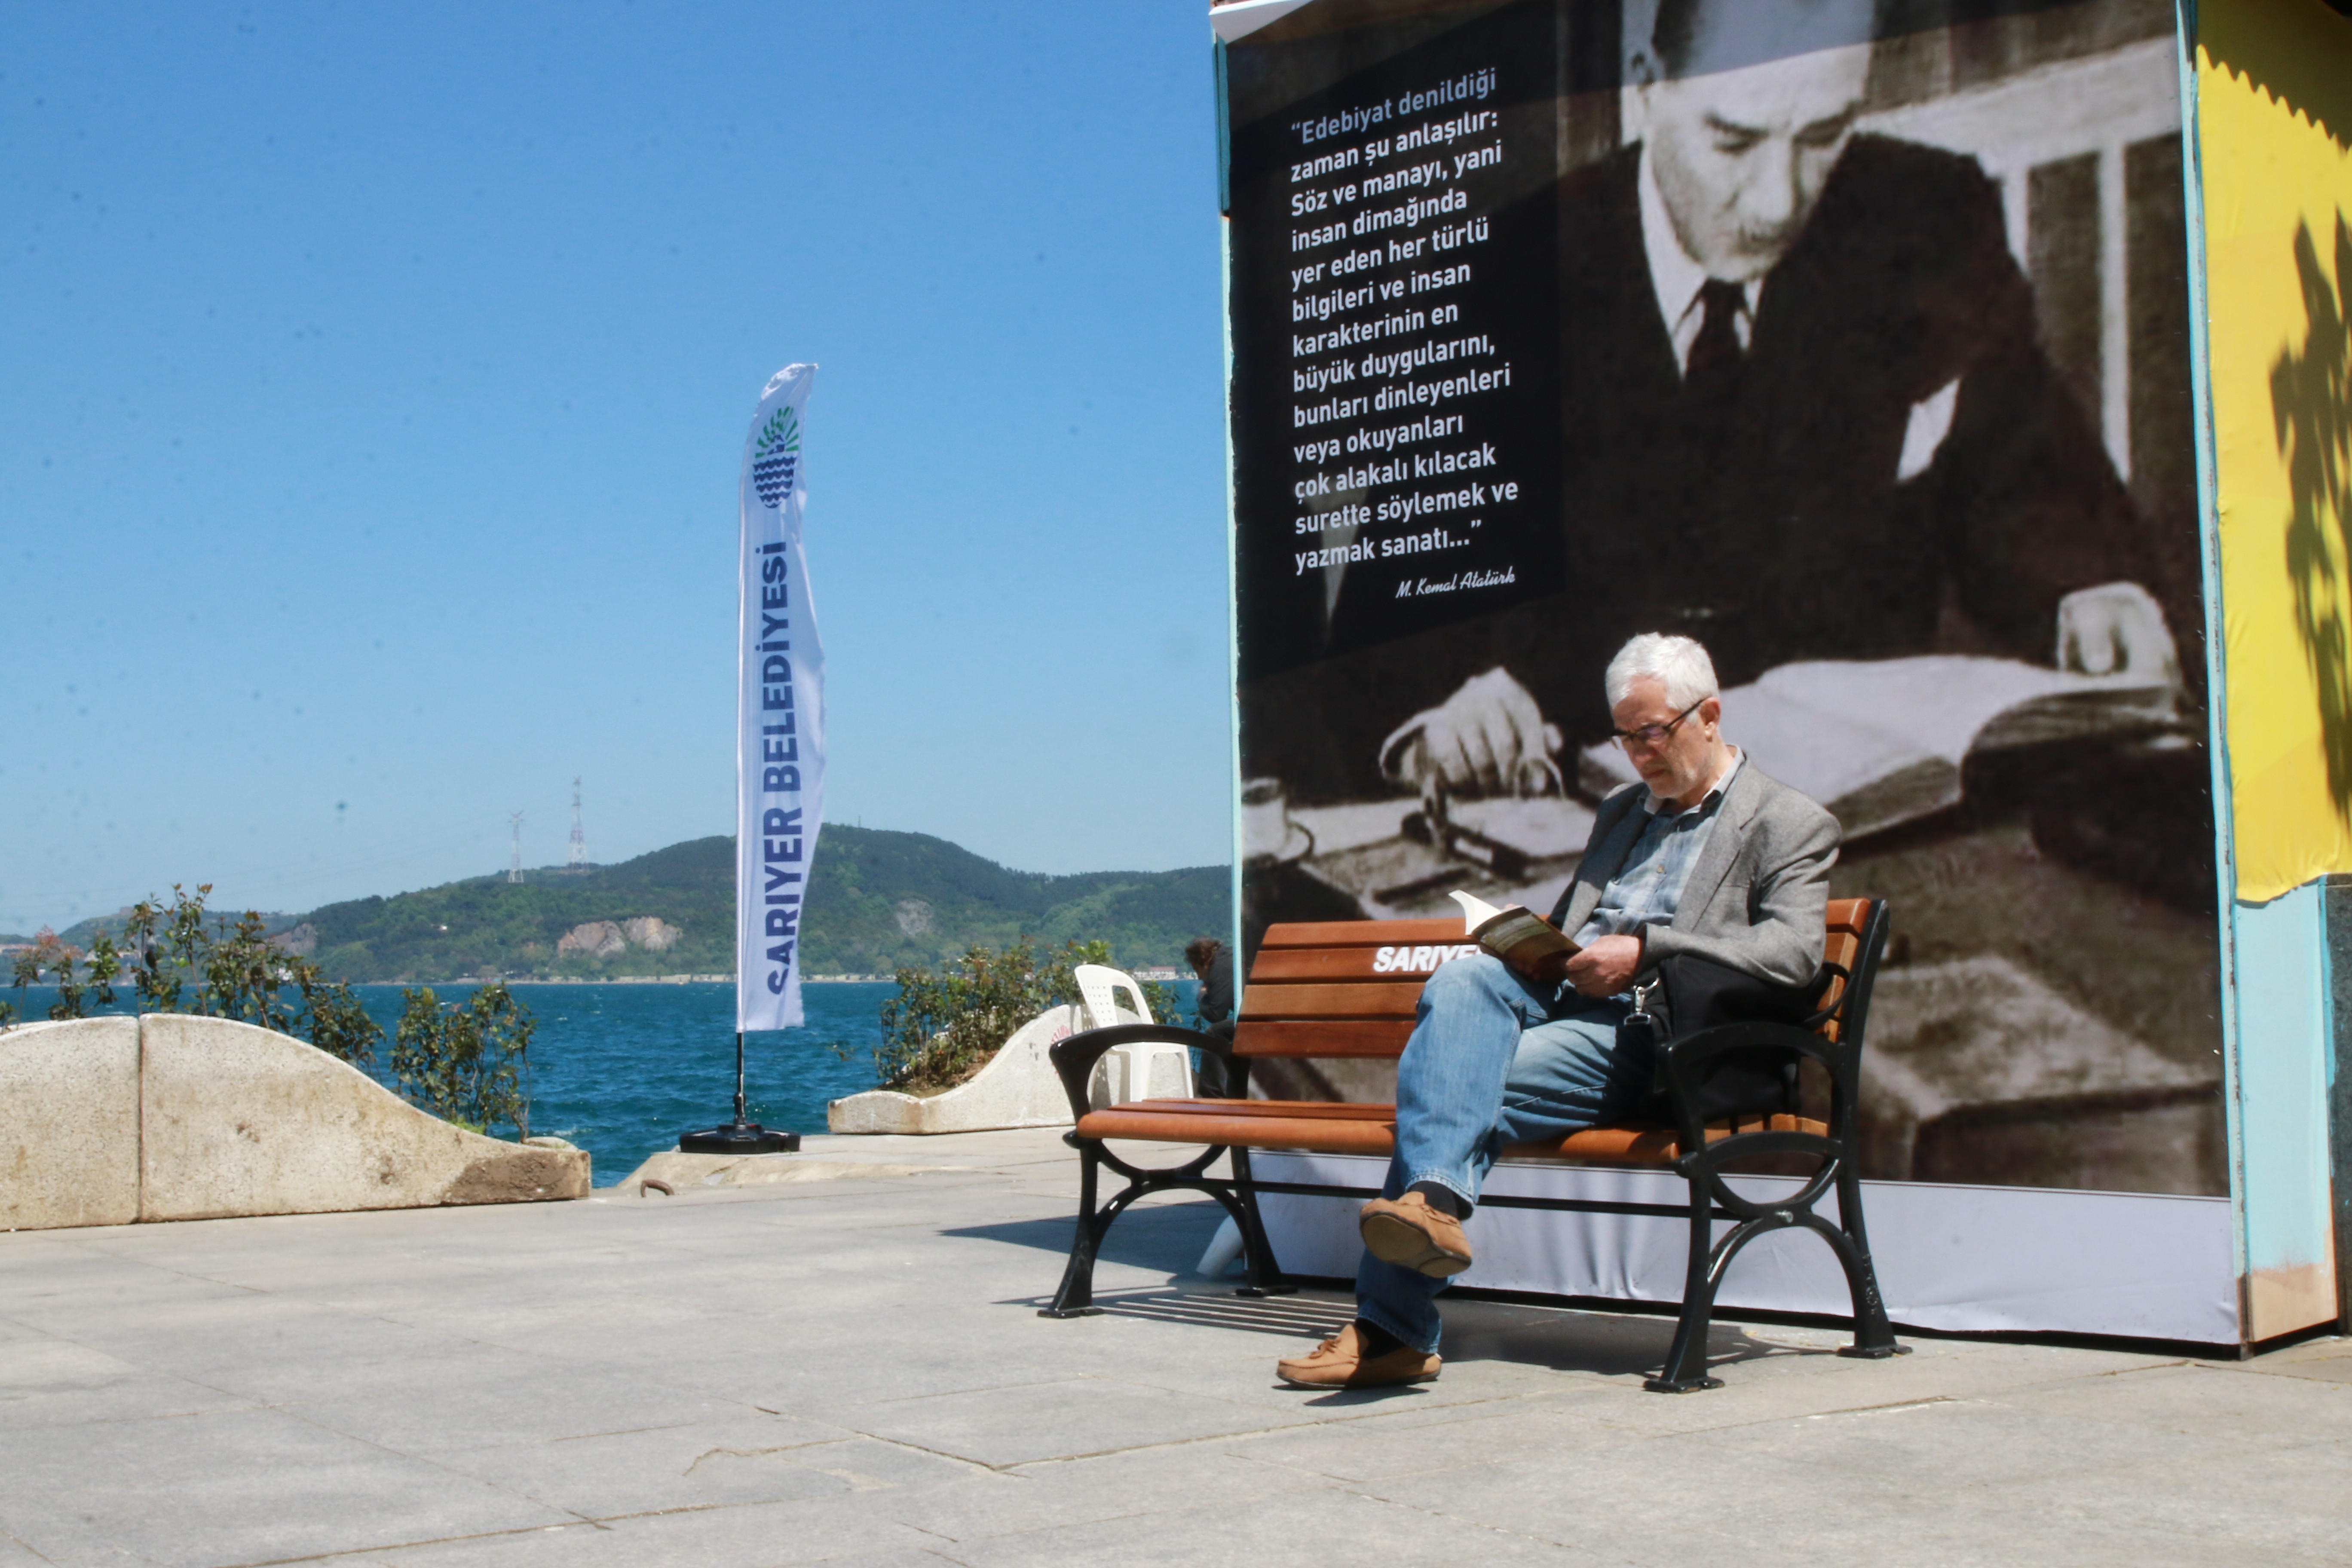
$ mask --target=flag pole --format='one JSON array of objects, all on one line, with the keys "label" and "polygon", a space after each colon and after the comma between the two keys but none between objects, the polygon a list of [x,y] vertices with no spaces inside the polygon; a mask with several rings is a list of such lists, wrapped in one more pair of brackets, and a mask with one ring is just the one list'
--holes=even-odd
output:
[{"label": "flag pole", "polygon": [[768,1130],[747,1120],[747,1104],[744,1036],[740,1029],[735,1033],[735,1069],[734,1120],[733,1123],[680,1134],[678,1152],[721,1154],[748,1154],[799,1152],[801,1138],[797,1132]]},{"label": "flag pole", "polygon": [[728,1154],[789,1152],[800,1148],[800,1134],[765,1129],[748,1119],[745,1033],[790,1029],[803,1022],[800,974],[801,918],[823,816],[824,667],[801,536],[806,489],[803,460],[803,420],[816,366],[795,363],[771,377],[755,408],[739,470],[736,892],[735,1094],[732,1123],[681,1134],[679,1152]]}]

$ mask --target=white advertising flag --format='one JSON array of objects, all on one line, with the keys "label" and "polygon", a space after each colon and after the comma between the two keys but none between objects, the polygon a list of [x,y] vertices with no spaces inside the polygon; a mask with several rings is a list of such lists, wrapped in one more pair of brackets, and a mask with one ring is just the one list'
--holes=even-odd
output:
[{"label": "white advertising flag", "polygon": [[816,365],[791,364],[772,376],[761,397],[744,447],[740,481],[740,544],[737,881],[737,1029],[776,1030],[803,1023],[799,959],[802,912],[824,811],[824,661],[802,541],[805,485],[803,419]]}]

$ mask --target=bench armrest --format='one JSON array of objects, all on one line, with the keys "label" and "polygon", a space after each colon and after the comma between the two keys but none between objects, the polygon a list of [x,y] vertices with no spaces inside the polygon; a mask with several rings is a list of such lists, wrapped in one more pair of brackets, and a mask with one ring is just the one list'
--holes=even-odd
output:
[{"label": "bench armrest", "polygon": [[1230,1047],[1213,1037],[1171,1024],[1137,1024],[1115,1026],[1079,1032],[1052,1045],[1048,1054],[1071,1105],[1074,1121],[1084,1118],[1092,1109],[1088,1093],[1093,1069],[1106,1053],[1118,1046],[1144,1043],[1169,1043],[1198,1048],[1213,1058],[1223,1058]]},{"label": "bench armrest", "polygon": [[1812,1060],[1829,1073],[1834,1105],[1849,1107],[1859,1089],[1859,1053],[1850,1041],[1832,1041],[1807,1028],[1785,1023],[1742,1021],[1706,1027],[1668,1043],[1660,1050],[1659,1074],[1670,1117],[1688,1138],[1698,1138],[1705,1120],[1706,1087],[1723,1058],[1758,1052],[1771,1053],[1766,1060]]},{"label": "bench armrest", "polygon": [[1819,1062],[1836,1072],[1852,1055],[1851,1047],[1794,1025],[1759,1021],[1742,1021],[1706,1027],[1668,1042],[1664,1048],[1669,1078],[1678,1081],[1730,1051],[1761,1047],[1785,1049]]}]

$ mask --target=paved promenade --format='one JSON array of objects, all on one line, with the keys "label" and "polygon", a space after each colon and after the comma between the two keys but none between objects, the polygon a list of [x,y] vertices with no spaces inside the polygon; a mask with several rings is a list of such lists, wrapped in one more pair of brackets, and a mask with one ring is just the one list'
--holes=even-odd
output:
[{"label": "paved promenade", "polygon": [[1420,1390],[1317,1395],[1276,1385],[1271,1365],[1347,1316],[1328,1295],[1249,1301],[1187,1274],[1214,1223],[1207,1205],[1171,1203],[1124,1222],[1097,1279],[1108,1313],[1069,1322],[1035,1317],[1067,1241],[1076,1163],[1051,1132],[812,1142],[809,1157],[937,1167],[919,1173],[544,1205],[253,1219],[0,1236],[0,1564],[344,1563],[396,1568],[787,1564],[1432,1565],[1735,1563],[2277,1565],[2352,1563],[2352,1345],[2323,1340],[2251,1363],[1927,1340],[1887,1364],[1833,1358],[1825,1332],[1721,1328],[1730,1387],[1677,1399],[1640,1390],[1668,1342],[1664,1321],[1471,1303],[1452,1307],[1444,1377]]}]

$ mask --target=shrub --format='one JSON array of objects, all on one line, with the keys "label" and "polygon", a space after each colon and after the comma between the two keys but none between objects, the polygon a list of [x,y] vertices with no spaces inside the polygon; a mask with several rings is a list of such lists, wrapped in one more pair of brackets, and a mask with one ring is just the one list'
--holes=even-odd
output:
[{"label": "shrub", "polygon": [[[918,966],[900,967],[895,973],[898,994],[882,1005],[880,1020],[885,1040],[872,1052],[882,1087],[913,1092],[936,1092],[963,1082],[986,1063],[1022,1026],[1051,1007],[1075,1003],[1080,996],[1073,971],[1077,964],[1111,963],[1108,942],[1067,941],[1060,952],[1039,955],[1026,936],[1001,952],[976,944],[952,963],[934,971]],[[1146,982],[1146,998],[1156,1018],[1171,1017],[1178,1006],[1173,988]]]},{"label": "shrub", "polygon": [[[119,967],[111,941],[102,938],[95,944],[87,971],[77,971],[85,955],[44,927],[30,948],[16,956],[12,978],[20,994],[46,972],[51,975],[60,994],[47,1015],[54,1022],[84,1016],[93,983],[98,992],[96,1005],[110,1006],[115,999],[110,982]],[[13,1018],[18,1009],[13,1004],[6,1009],[6,1018]]]},{"label": "shrub", "polygon": [[[60,993],[48,1016],[53,1019],[79,1018],[116,1003],[115,983],[129,974],[135,1013],[184,1013],[236,1019],[301,1038],[348,1064],[365,1066],[382,1033],[347,986],[324,981],[318,964],[272,945],[258,914],[248,910],[233,922],[216,915],[206,931],[205,902],[212,885],[200,885],[192,898],[176,883],[168,908],[151,899],[131,907],[119,935],[100,931],[86,959],[49,933],[16,962],[13,978],[20,992],[47,972]],[[0,1024],[16,1010],[8,1005]]]},{"label": "shrub", "polygon": [[404,1096],[430,1113],[479,1133],[499,1121],[511,1122],[519,1138],[529,1137],[528,1047],[536,1022],[503,983],[483,985],[463,1004],[442,1005],[431,988],[403,989],[404,1011],[395,1029],[391,1057],[392,1072]]}]

